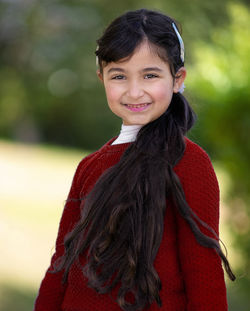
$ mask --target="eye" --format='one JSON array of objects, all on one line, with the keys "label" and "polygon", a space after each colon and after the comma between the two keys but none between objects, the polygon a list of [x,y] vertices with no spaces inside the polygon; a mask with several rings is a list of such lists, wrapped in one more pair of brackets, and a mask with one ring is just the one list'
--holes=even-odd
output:
[{"label": "eye", "polygon": [[147,74],[146,76],[145,74],[145,79],[150,79],[159,77],[157,76],[159,75],[152,74]]},{"label": "eye", "polygon": [[121,80],[125,78],[125,76],[121,75],[118,75],[114,76],[110,79],[115,80]]}]

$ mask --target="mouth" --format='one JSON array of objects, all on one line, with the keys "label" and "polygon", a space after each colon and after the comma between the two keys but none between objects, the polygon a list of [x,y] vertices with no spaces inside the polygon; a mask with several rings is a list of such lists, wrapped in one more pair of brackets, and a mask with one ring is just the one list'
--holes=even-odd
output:
[{"label": "mouth", "polygon": [[144,103],[140,104],[134,104],[136,105],[128,104],[124,104],[124,106],[128,109],[132,111],[139,112],[147,109],[151,104],[152,103]]}]

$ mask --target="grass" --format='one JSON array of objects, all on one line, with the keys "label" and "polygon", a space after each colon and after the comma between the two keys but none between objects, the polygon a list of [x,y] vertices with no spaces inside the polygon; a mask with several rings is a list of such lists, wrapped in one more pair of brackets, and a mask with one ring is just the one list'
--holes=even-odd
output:
[{"label": "grass", "polygon": [[16,310],[21,311],[25,311],[32,310],[34,302],[36,295],[35,291],[28,288],[22,287],[12,286],[9,284],[1,284],[0,301],[1,301],[0,306],[0,311],[14,311]]},{"label": "grass", "polygon": [[[0,311],[19,310],[32,310],[35,295],[45,271],[48,267],[55,243],[59,221],[77,164],[88,153],[75,150],[69,150],[61,148],[50,148],[46,146],[36,146],[0,141],[0,240],[1,250],[0,273]],[[18,297],[14,301],[23,301],[15,308],[9,303],[14,303],[12,297]]]}]

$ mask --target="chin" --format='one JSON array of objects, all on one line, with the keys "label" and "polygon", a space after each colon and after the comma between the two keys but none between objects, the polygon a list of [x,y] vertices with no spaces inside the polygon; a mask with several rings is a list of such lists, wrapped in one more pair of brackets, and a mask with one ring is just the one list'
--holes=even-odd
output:
[{"label": "chin", "polygon": [[124,124],[129,125],[139,125],[143,126],[149,123],[150,122],[152,121],[149,120],[127,120],[129,121],[125,121]]}]

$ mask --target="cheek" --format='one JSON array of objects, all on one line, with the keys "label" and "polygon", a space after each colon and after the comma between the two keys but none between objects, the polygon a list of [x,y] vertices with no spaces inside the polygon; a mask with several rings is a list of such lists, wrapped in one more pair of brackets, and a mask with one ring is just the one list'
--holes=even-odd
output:
[{"label": "cheek", "polygon": [[153,91],[155,99],[159,101],[171,100],[173,93],[173,89],[172,84],[170,87],[169,84],[161,83],[155,87]]},{"label": "cheek", "polygon": [[121,93],[117,87],[108,86],[106,87],[105,88],[106,96],[108,101],[111,102],[115,101],[119,99]]}]

